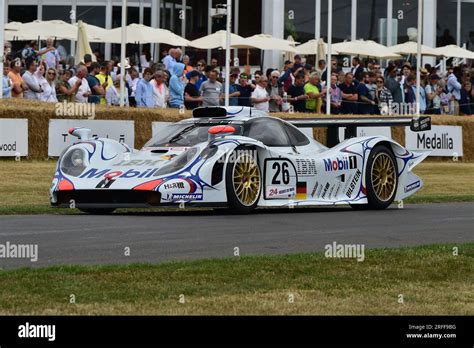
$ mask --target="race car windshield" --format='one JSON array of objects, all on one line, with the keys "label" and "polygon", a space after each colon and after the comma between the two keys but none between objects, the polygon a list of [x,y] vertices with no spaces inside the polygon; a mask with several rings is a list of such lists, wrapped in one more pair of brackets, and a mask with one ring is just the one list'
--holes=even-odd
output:
[{"label": "race car windshield", "polygon": [[[165,127],[158,132],[158,134],[145,144],[145,147],[189,147],[194,146],[200,143],[208,141],[208,129],[212,126],[206,125],[185,123],[183,124],[172,124]],[[232,125],[237,130],[232,134],[237,135],[242,135],[242,125]]]}]

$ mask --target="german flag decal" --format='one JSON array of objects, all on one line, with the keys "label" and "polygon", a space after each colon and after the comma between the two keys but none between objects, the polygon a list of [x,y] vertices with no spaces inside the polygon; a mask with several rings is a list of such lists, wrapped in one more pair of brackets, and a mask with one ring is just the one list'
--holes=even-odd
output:
[{"label": "german flag decal", "polygon": [[307,198],[307,183],[305,182],[298,182],[297,185],[297,190],[296,199],[299,200],[306,200]]}]

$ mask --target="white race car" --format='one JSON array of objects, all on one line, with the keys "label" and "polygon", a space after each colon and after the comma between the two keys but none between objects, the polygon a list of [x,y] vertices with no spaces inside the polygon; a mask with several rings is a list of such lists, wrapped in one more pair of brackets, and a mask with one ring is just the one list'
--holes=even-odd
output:
[{"label": "white race car", "polygon": [[139,151],[131,149],[124,144],[111,139],[91,138],[91,129],[75,128],[68,131],[79,138],[78,142],[64,150],[58,161],[50,192],[52,207],[73,207],[89,213],[109,213],[118,208],[130,208],[176,206],[186,207],[191,206],[227,207],[236,212],[247,213],[258,207],[349,205],[355,208],[385,209],[395,200],[399,201],[414,194],[423,186],[422,180],[411,171],[427,156],[426,152],[412,152],[390,139],[382,136],[354,137],[344,141],[331,148],[322,145],[297,128],[329,127],[333,130],[338,127],[379,126],[411,125],[413,131],[427,130],[431,126],[429,118],[390,118],[384,117],[364,119],[305,119],[285,121],[250,108],[233,107],[227,108],[196,108],[193,118],[166,126]]}]

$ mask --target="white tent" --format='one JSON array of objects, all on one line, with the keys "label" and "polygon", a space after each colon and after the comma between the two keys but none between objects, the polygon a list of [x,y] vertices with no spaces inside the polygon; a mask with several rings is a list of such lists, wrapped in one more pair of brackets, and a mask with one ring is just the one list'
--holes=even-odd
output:
[{"label": "white tent", "polygon": [[350,41],[338,43],[332,45],[333,50],[338,52],[340,54],[367,57],[372,57],[382,59],[397,58],[401,58],[401,56],[393,52],[385,46],[370,40],[365,41],[363,40],[353,40],[355,41]]},{"label": "white tent", "polygon": [[60,20],[41,21],[37,20],[29,23],[18,23],[16,22],[7,24],[5,32],[7,40],[35,40],[39,38],[44,39],[51,37],[59,39],[73,40],[77,40],[77,26]]},{"label": "white tent", "polygon": [[[417,53],[418,47],[417,42],[409,41],[404,43],[389,47],[390,51],[397,54],[404,55],[417,55]],[[435,49],[425,45],[421,45],[421,54],[425,56],[439,56],[439,54]]]},{"label": "white tent", "polygon": [[447,45],[449,46],[440,47],[435,49],[439,56],[442,56],[450,58],[451,58],[474,59],[474,52],[467,50],[455,45]]},{"label": "white tent", "polygon": [[[189,41],[175,34],[168,30],[149,27],[141,24],[131,24],[127,26],[127,43],[140,43],[144,44],[149,43],[159,43],[168,44],[174,46],[187,46],[191,43]],[[106,35],[103,42],[117,43],[121,43],[121,27],[110,30]]]},{"label": "white tent", "polygon": [[101,43],[106,42],[106,38],[110,35],[110,30],[83,22],[82,25],[83,26],[88,38],[89,42],[99,42]]},{"label": "white tent", "polygon": [[[203,49],[207,49],[226,48],[226,31],[221,30],[217,32],[200,38],[192,41],[189,44],[189,46],[198,48]],[[231,38],[230,43],[231,47],[236,48],[257,48],[254,46],[246,45],[244,38],[238,35],[230,33]]]},{"label": "white tent", "polygon": [[296,50],[294,46],[297,43],[286,40],[275,38],[270,35],[264,34],[258,34],[253,36],[245,38],[243,45],[236,45],[232,42],[232,47],[237,48],[246,48],[249,46],[261,49],[262,50],[275,50],[287,52],[291,52],[296,53]]},{"label": "white tent", "polygon": [[[313,39],[301,45],[295,47],[298,54],[307,55],[317,55],[321,51],[321,47],[320,47],[322,39],[316,40],[317,39]],[[325,55],[327,55],[327,43],[323,42]],[[332,52],[333,55],[337,55],[339,53],[333,49]]]}]

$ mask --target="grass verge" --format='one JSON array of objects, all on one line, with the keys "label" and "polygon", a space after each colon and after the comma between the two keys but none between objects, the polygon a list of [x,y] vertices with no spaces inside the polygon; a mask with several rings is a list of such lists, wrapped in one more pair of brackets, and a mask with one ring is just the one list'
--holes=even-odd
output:
[{"label": "grass verge", "polygon": [[[51,160],[45,161],[23,161],[17,162],[9,160],[0,160],[0,205],[0,214],[73,214],[79,211],[74,209],[62,209],[58,210],[50,208],[49,203],[48,192],[55,166],[55,161]],[[425,186],[420,192],[406,200],[406,203],[428,203],[451,202],[474,202],[474,163],[450,162],[452,163],[425,162],[415,168],[415,173],[424,180]],[[118,210],[123,213],[136,210]]]},{"label": "grass verge", "polygon": [[[474,243],[457,245],[448,244],[394,249],[378,249],[366,251],[364,262],[358,262],[354,259],[341,259],[325,258],[322,253],[279,256],[246,257],[231,259],[165,263],[157,265],[141,264],[125,266],[70,266],[41,269],[22,269],[10,271],[0,271],[0,314],[75,315],[302,315],[474,315],[474,276],[472,271],[474,260]],[[459,256],[452,255],[454,246],[459,247]],[[70,303],[71,295],[75,295],[75,304]],[[184,299],[184,303],[179,302],[181,294]]]}]

